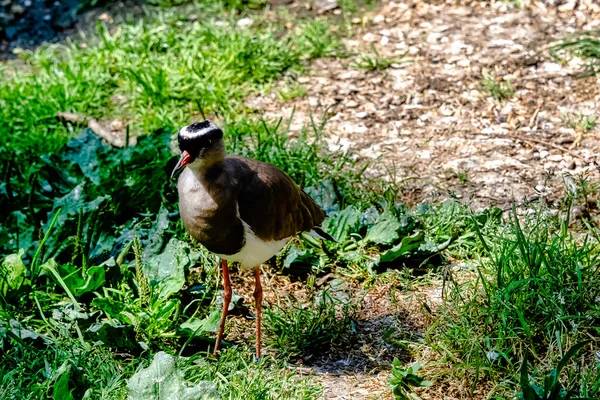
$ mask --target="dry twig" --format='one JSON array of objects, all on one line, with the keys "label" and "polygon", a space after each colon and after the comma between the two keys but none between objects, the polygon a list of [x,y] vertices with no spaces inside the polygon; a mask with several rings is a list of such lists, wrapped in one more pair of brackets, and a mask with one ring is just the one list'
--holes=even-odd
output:
[{"label": "dry twig", "polygon": [[95,119],[91,117],[80,114],[68,112],[57,112],[57,118],[61,121],[79,125],[85,125],[97,135],[105,140],[114,147],[125,147],[125,140],[112,132],[106,129]]}]

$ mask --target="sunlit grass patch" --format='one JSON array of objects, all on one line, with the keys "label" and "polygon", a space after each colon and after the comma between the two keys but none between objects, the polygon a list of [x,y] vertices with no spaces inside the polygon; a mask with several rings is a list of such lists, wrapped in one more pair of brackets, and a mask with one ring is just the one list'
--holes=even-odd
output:
[{"label": "sunlit grass patch", "polygon": [[373,71],[380,70],[384,70],[392,66],[410,62],[410,60],[404,59],[404,56],[389,57],[385,57],[381,55],[377,50],[374,44],[371,48],[372,54],[368,53],[361,54],[354,63],[351,64],[352,67]]},{"label": "sunlit grass patch", "polygon": [[584,77],[595,76],[600,70],[600,31],[596,30],[597,31],[580,32],[570,35],[550,47],[551,54],[557,59],[567,61],[571,57],[580,57],[584,62],[584,69],[582,75]]},{"label": "sunlit grass patch", "polygon": [[320,386],[308,376],[300,376],[294,373],[293,368],[289,368],[285,360],[265,356],[256,364],[250,348],[235,346],[222,351],[220,358],[217,362],[207,360],[203,357],[193,357],[188,361],[186,374],[192,382],[196,380],[209,380],[217,383],[222,398],[239,399],[281,399],[285,398],[296,399],[311,399],[318,398],[322,391]]},{"label": "sunlit grass patch", "polygon": [[[599,259],[600,255],[596,232],[592,227],[584,234],[573,234],[568,231],[569,218],[558,219],[547,214],[542,206],[538,211],[521,220],[512,213],[511,219],[498,236],[476,232],[484,250],[478,266],[473,272],[474,278],[460,281],[453,278],[453,272],[446,280],[444,303],[438,308],[438,320],[430,330],[430,345],[453,367],[444,371],[455,376],[468,376],[475,386],[478,379],[490,380],[506,388],[517,389],[503,381],[517,377],[522,360],[530,354],[540,366],[537,375],[553,368],[567,350],[578,342],[597,335],[599,316],[596,303],[600,293]],[[589,376],[595,374],[592,346],[581,357],[584,367],[576,367],[576,360],[567,365],[570,387],[582,392],[588,389]]]},{"label": "sunlit grass patch", "polygon": [[[9,145],[17,150],[23,148],[37,153],[57,149],[73,134],[72,129],[56,119],[57,112],[70,111],[97,118],[106,116],[130,126],[132,132],[147,133],[160,128],[174,129],[202,114],[216,113],[230,118],[245,111],[242,100],[251,92],[272,81],[288,70],[301,70],[304,60],[330,55],[339,48],[339,41],[331,34],[327,21],[299,22],[299,32],[280,36],[276,25],[238,26],[236,18],[221,14],[192,21],[182,11],[156,10],[145,19],[123,24],[109,31],[100,24],[98,33],[83,43],[69,42],[64,45],[54,45],[20,54],[26,67],[14,68],[7,66],[0,68],[0,120],[4,121],[0,128],[0,145]],[[203,13],[204,8],[199,8],[188,12]]]},{"label": "sunlit grass patch", "polygon": [[308,89],[304,86],[298,83],[294,82],[290,82],[278,91],[277,95],[279,99],[285,101],[293,99],[303,97],[307,92],[308,94]]}]

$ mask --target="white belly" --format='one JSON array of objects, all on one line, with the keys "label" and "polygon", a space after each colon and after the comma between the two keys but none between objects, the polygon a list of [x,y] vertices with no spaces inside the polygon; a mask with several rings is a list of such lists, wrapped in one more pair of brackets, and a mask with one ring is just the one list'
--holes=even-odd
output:
[{"label": "white belly", "polygon": [[242,221],[244,227],[245,243],[241,250],[237,253],[230,255],[215,254],[219,257],[226,260],[239,262],[242,269],[249,269],[260,265],[268,260],[280,251],[290,239],[290,237],[275,241],[264,241],[257,237],[251,229],[248,224]]}]

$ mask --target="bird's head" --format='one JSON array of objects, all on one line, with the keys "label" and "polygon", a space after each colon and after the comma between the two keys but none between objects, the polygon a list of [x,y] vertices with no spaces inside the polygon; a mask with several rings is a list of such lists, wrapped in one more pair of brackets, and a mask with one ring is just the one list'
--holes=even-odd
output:
[{"label": "bird's head", "polygon": [[209,120],[199,122],[195,122],[180,129],[178,133],[178,139],[179,147],[182,153],[180,159],[174,169],[171,176],[172,177],[179,171],[188,166],[191,168],[199,170],[210,166],[217,162],[222,161],[225,156],[225,149],[223,139],[222,141],[223,134],[222,130]]}]

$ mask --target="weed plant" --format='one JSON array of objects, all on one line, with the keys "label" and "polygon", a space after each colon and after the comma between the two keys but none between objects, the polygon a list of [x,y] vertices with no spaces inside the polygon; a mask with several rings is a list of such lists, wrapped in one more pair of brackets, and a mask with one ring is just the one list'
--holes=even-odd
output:
[{"label": "weed plant", "polygon": [[387,57],[381,56],[374,45],[371,48],[373,54],[364,54],[360,55],[356,62],[350,65],[356,68],[358,68],[367,70],[371,71],[384,70],[390,67],[395,64],[401,64],[406,63],[411,61],[403,59],[403,56],[397,57]]},{"label": "weed plant", "polygon": [[[125,382],[137,370],[148,365],[154,352],[162,349],[172,354],[183,349],[198,354],[193,375],[217,382],[221,396],[232,398],[314,398],[319,390],[306,379],[297,379],[280,363],[248,364],[239,357],[239,352],[252,353],[249,348],[226,350],[218,365],[204,359],[220,314],[214,303],[220,286],[214,271],[217,259],[191,244],[176,214],[177,193],[168,175],[177,159],[172,149],[173,133],[180,125],[207,115],[216,115],[226,132],[228,151],[271,162],[283,168],[303,187],[322,181],[326,173],[340,193],[339,204],[360,202],[351,161],[340,155],[322,152],[321,126],[314,123],[292,141],[288,140],[286,124],[250,118],[243,100],[250,92],[264,89],[286,71],[300,71],[306,59],[333,54],[340,44],[324,21],[299,21],[300,31],[281,36],[275,24],[259,24],[249,27],[239,27],[234,13],[225,14],[212,3],[193,6],[188,13],[166,9],[111,29],[99,24],[97,34],[83,40],[20,53],[21,63],[1,66],[0,95],[0,170],[0,253],[2,257],[0,281],[0,393],[2,398],[126,398]],[[106,117],[124,122],[138,138],[136,146],[122,149],[110,148],[91,132],[56,120],[58,111],[70,111],[97,118]],[[189,12],[208,13],[210,17],[191,22]],[[196,270],[195,280],[187,281],[192,267]]]},{"label": "weed plant", "polygon": [[480,86],[482,91],[485,92],[494,99],[499,102],[503,102],[513,97],[514,93],[510,82],[500,82],[495,79],[492,75],[488,74],[484,74],[483,79]]},{"label": "weed plant", "polygon": [[576,117],[569,115],[564,115],[563,118],[566,122],[567,126],[579,132],[586,133],[592,130],[596,127],[597,123],[597,116],[587,116],[580,114]]},{"label": "weed plant", "polygon": [[[484,250],[474,280],[460,281],[448,279],[445,289],[447,296],[439,312],[439,319],[429,331],[429,342],[444,358],[453,364],[454,374],[466,373],[475,388],[479,379],[484,378],[499,382],[510,377],[515,378],[521,362],[530,354],[541,364],[540,371],[550,370],[570,347],[581,341],[598,335],[599,317],[596,301],[600,295],[599,254],[595,230],[585,235],[575,235],[568,231],[569,216],[559,219],[550,217],[542,206],[536,213],[520,218],[514,208],[509,224],[498,235],[486,236],[477,228],[477,235]],[[579,360],[589,360],[577,367],[578,362],[572,359],[566,367],[571,386],[583,391],[588,389],[587,377],[594,374],[592,347],[588,347]]]},{"label": "weed plant", "polygon": [[185,361],[186,376],[190,382],[205,380],[216,382],[220,393],[224,398],[247,399],[296,399],[303,400],[318,398],[322,391],[310,378],[296,375],[287,368],[286,362],[265,355],[257,364],[245,347],[234,346],[223,350],[217,363],[208,361],[204,355],[200,354],[191,357]]},{"label": "weed plant", "polygon": [[340,340],[351,335],[358,305],[350,300],[336,298],[328,291],[324,291],[308,305],[303,305],[299,300],[293,297],[289,299],[285,307],[276,306],[266,310],[265,317],[265,328],[268,333],[268,343],[275,347],[283,356],[292,357],[314,354],[329,350],[333,344],[339,344]]},{"label": "weed plant", "polygon": [[566,55],[579,57],[584,60],[585,64],[582,77],[588,77],[596,75],[600,70],[600,31],[589,31],[587,32],[580,32],[566,37],[558,43],[555,44],[550,47],[551,54],[556,58],[560,60],[564,60]]}]

